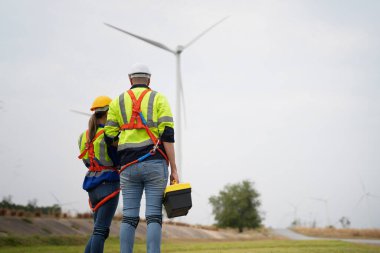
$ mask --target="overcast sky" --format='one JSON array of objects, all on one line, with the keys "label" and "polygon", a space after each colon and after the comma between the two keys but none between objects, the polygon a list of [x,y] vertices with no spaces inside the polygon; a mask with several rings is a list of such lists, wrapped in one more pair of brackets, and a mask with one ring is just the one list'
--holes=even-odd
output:
[{"label": "overcast sky", "polygon": [[[151,87],[167,96],[175,115],[175,57],[167,52],[106,27],[105,22],[160,42],[174,49],[177,45],[186,44],[201,32],[225,16],[231,16],[182,53],[182,71],[186,102],[187,125],[183,132],[183,180],[192,184],[193,209],[181,221],[196,224],[213,224],[213,219],[207,198],[218,193],[225,185],[247,179],[253,181],[261,195],[262,211],[265,215],[265,226],[286,227],[295,217],[309,223],[315,220],[320,227],[329,223],[339,227],[338,220],[343,216],[349,217],[354,227],[380,227],[380,70],[380,1],[349,1],[345,0],[297,1],[225,1],[177,0],[155,1],[95,1],[1,0],[0,5],[0,115],[1,119],[0,146],[0,198],[12,194],[14,202],[26,204],[28,200],[37,199],[39,205],[56,204],[55,195],[66,210],[87,211],[87,193],[80,188],[86,170],[78,158],[77,137],[86,129],[88,118],[68,111],[74,109],[89,112],[89,107],[96,96],[107,95],[113,98],[129,88],[128,71],[134,62],[145,62],[153,72]],[[359,201],[366,192],[379,197],[368,195]]]}]

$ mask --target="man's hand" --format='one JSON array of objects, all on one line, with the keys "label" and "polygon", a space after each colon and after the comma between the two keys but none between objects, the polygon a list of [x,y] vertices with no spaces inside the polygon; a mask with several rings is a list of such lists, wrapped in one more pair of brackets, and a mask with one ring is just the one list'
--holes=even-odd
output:
[{"label": "man's hand", "polygon": [[173,170],[171,171],[170,180],[170,185],[172,185],[176,183],[179,183],[179,178],[177,172],[177,170]]}]

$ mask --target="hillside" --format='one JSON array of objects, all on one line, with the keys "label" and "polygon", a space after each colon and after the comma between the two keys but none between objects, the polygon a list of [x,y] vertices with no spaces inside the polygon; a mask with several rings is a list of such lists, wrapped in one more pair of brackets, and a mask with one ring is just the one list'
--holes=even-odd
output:
[{"label": "hillside", "polygon": [[[65,219],[45,218],[7,217],[3,215],[0,219],[0,236],[16,235],[19,236],[46,235],[89,235],[92,231],[92,220],[88,219],[66,218]],[[256,231],[250,231],[240,234],[235,231],[229,230],[220,230],[202,227],[192,226],[184,224],[173,224],[163,223],[163,238],[168,239],[195,239],[218,240],[237,240],[272,239],[275,237],[266,230]],[[146,230],[146,225],[145,221],[141,221],[136,232],[136,237],[141,239],[145,238]],[[112,224],[110,234],[117,237],[119,233],[120,221],[115,219]]]}]

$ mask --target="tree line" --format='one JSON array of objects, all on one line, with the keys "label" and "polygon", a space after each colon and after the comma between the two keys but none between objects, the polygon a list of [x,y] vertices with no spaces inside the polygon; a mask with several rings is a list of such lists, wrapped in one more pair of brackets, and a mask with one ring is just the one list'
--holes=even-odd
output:
[{"label": "tree line", "polygon": [[[16,215],[15,212],[22,213],[26,213],[35,214],[36,216],[45,215],[60,216],[62,213],[62,209],[59,205],[55,204],[50,206],[38,206],[37,204],[37,200],[35,199],[31,200],[25,205],[13,203],[12,198],[12,196],[6,196],[8,197],[3,197],[2,201],[0,203],[1,215]],[[10,212],[9,214],[7,213]]]}]

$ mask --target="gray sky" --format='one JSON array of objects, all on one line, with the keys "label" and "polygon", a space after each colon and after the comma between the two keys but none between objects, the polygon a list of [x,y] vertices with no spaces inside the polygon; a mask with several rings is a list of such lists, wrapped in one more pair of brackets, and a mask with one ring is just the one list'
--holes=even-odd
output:
[{"label": "gray sky", "polygon": [[[18,1],[2,0],[0,4],[0,114],[2,126],[0,152],[0,198],[11,194],[15,203],[25,203],[35,197],[40,205],[56,204],[53,194],[63,203],[74,202],[63,206],[67,210],[87,211],[87,193],[80,188],[86,170],[78,158],[77,137],[87,126],[88,118],[70,112],[69,109],[87,111],[94,98],[99,95],[117,96],[129,87],[127,72],[134,62],[145,62],[153,73],[151,87],[167,96],[174,111],[175,99],[175,58],[171,54],[104,26],[106,22],[173,47],[185,44],[205,29],[223,17],[230,15],[228,19],[194,44],[182,54],[183,79],[187,110],[187,126],[183,133],[184,139],[183,179],[193,185],[193,208],[183,222],[209,224],[213,223],[208,197],[217,194],[226,184],[251,179],[260,193],[266,226],[282,227],[289,225],[295,215],[306,223],[315,220],[321,227],[330,220],[335,226],[342,216],[348,216],[355,227],[380,227],[380,198],[368,197],[358,201],[365,192],[380,196],[380,148],[380,81],[380,1],[232,1],[115,1]],[[327,199],[326,203],[311,198]]]}]

